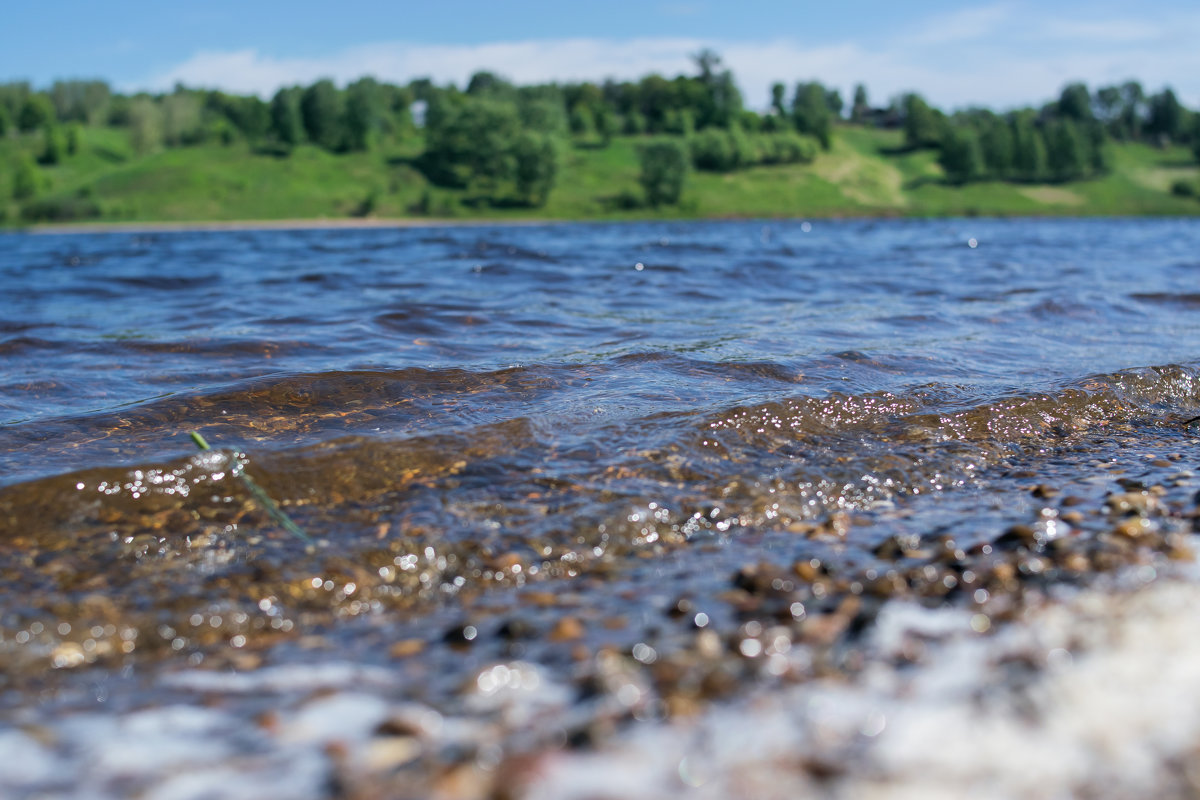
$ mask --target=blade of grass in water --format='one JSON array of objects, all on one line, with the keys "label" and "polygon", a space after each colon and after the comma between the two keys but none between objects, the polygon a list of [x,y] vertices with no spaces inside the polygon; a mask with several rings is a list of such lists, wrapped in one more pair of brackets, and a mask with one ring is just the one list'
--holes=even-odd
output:
[{"label": "blade of grass in water", "polygon": [[[276,523],[285,530],[310,545],[315,543],[299,526],[294,523],[278,505],[262,488],[255,483],[245,471],[237,471],[236,476],[259,504]],[[194,431],[189,434],[194,443],[202,450],[207,451],[212,449],[200,433]]]}]

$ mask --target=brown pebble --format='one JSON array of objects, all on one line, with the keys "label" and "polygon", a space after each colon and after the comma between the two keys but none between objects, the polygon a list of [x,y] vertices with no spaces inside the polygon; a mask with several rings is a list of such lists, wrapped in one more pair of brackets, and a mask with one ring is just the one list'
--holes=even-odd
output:
[{"label": "brown pebble", "polygon": [[1151,531],[1150,525],[1146,519],[1138,517],[1128,519],[1124,520],[1113,527],[1113,533],[1131,540],[1138,540],[1142,538]]},{"label": "brown pebble", "polygon": [[1143,515],[1157,505],[1156,499],[1143,492],[1128,492],[1119,494],[1110,495],[1105,501],[1106,506],[1112,514]]},{"label": "brown pebble", "polygon": [[279,733],[282,729],[282,723],[281,718],[278,712],[273,710],[268,710],[258,715],[255,719],[255,723],[265,732],[272,735]]},{"label": "brown pebble", "polygon": [[513,567],[522,564],[522,559],[517,553],[509,552],[500,555],[491,560],[489,565],[493,570],[504,572],[511,571]]},{"label": "brown pebble", "polygon": [[1060,490],[1047,484],[1041,484],[1033,488],[1031,493],[1035,497],[1044,499],[1054,497],[1060,494]]},{"label": "brown pebble", "polygon": [[1038,543],[1038,539],[1036,531],[1028,525],[1022,524],[1017,524],[1008,528],[995,542],[1000,545],[1015,544],[1023,545],[1029,547],[1035,547]]},{"label": "brown pebble", "polygon": [[406,639],[394,643],[389,649],[389,655],[394,658],[406,658],[421,653],[425,647],[425,641],[418,639]]},{"label": "brown pebble", "polygon": [[694,604],[688,597],[680,597],[666,611],[667,616],[674,618],[679,618],[691,614],[696,610]]},{"label": "brown pebble", "polygon": [[361,758],[368,770],[375,771],[392,770],[417,759],[422,754],[422,745],[416,738],[401,736],[389,736],[369,741]]},{"label": "brown pebble", "polygon": [[577,617],[564,617],[558,621],[548,635],[550,641],[557,642],[572,641],[580,639],[584,636],[585,630],[583,623]]},{"label": "brown pebble", "polygon": [[550,592],[541,591],[525,592],[521,597],[522,602],[526,604],[544,607],[549,607],[557,604],[557,599],[556,595]]},{"label": "brown pebble", "polygon": [[1060,564],[1062,568],[1075,573],[1083,574],[1090,571],[1091,565],[1087,557],[1081,553],[1077,552],[1069,552],[1061,560]]}]

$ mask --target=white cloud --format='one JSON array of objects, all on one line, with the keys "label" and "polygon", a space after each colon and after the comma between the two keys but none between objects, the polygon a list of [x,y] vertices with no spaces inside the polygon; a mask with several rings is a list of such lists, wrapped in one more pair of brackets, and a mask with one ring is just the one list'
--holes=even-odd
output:
[{"label": "white cloud", "polygon": [[994,35],[1013,18],[1015,9],[1009,2],[928,17],[902,37],[908,46],[923,47],[969,42]]},{"label": "white cloud", "polygon": [[1045,102],[1069,81],[1082,80],[1093,86],[1137,78],[1150,90],[1170,83],[1188,106],[1200,105],[1200,17],[1189,16],[1137,25],[1114,18],[1070,22],[1007,2],[942,17],[935,17],[872,43],[845,41],[813,46],[788,38],[752,42],[663,37],[616,40],[589,38],[497,42],[474,45],[433,45],[403,42],[365,44],[318,58],[280,58],[254,50],[197,53],[171,69],[124,88],[166,90],[177,83],[269,96],[282,85],[305,84],[326,76],[342,84],[364,75],[401,83],[422,76],[463,86],[473,72],[486,68],[520,83],[638,78],[651,72],[673,75],[694,70],[690,56],[707,46],[716,50],[736,75],[751,107],[766,106],[770,83],[817,79],[848,94],[855,83],[865,83],[876,104],[904,91],[920,90],[933,104],[950,109],[972,104],[1003,108]]},{"label": "white cloud", "polygon": [[1059,19],[1045,21],[1036,33],[1049,38],[1083,41],[1099,45],[1118,43],[1143,42],[1170,38],[1170,31],[1159,24],[1146,20],[1115,19],[1111,20],[1088,20]]}]

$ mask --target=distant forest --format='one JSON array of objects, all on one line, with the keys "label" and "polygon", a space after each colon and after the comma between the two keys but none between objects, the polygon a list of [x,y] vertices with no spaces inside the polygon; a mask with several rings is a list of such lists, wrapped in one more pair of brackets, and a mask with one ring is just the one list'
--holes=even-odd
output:
[{"label": "distant forest", "polygon": [[280,89],[271,99],[177,86],[171,93],[123,95],[98,80],[60,81],[41,91],[19,81],[0,85],[0,139],[37,139],[37,146],[19,151],[0,167],[10,171],[11,198],[20,204],[37,198],[40,172],[74,157],[86,127],[123,128],[136,155],[164,149],[245,142],[256,152],[284,158],[303,143],[336,153],[370,151],[407,142],[422,143],[414,164],[433,185],[464,190],[476,204],[542,206],[555,183],[563,147],[606,148],[615,136],[644,137],[639,153],[643,202],[654,206],[678,202],[687,170],[729,172],[753,166],[809,162],[832,142],[841,125],[902,129],[905,150],[933,149],[949,183],[962,184],[982,180],[1040,183],[1085,179],[1107,171],[1107,146],[1111,140],[1189,145],[1200,159],[1200,116],[1183,106],[1169,87],[1149,95],[1137,81],[1091,89],[1081,82],[1065,86],[1056,100],[1041,107],[999,112],[978,107],[949,112],[933,107],[915,91],[873,104],[864,85],[857,86],[849,103],[837,91],[814,81],[773,85],[770,107],[759,112],[746,108],[734,78],[715,52],[696,54],[694,74],[669,78],[654,74],[635,80],[517,86],[490,72],[477,72],[464,87],[436,85],[426,78],[400,86],[365,77],[340,88],[330,80]]}]

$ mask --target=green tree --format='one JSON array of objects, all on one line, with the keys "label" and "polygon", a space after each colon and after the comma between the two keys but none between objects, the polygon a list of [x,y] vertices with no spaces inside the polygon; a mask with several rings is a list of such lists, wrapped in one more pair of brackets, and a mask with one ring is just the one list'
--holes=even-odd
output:
[{"label": "green tree", "polygon": [[16,82],[0,83],[0,108],[4,108],[9,122],[15,124],[21,108],[25,100],[31,92],[30,86],[26,81]]},{"label": "green tree", "polygon": [[466,90],[467,94],[478,97],[488,97],[495,100],[515,100],[517,91],[513,84],[490,71],[480,71],[473,74],[469,80]]},{"label": "green tree", "polygon": [[553,136],[529,131],[525,131],[518,136],[514,145],[516,193],[520,201],[531,207],[541,207],[545,204],[554,185],[558,167],[558,153]]},{"label": "green tree", "polygon": [[56,120],[53,106],[48,97],[43,94],[30,94],[24,99],[17,116],[17,124],[19,129],[25,133],[33,132],[47,125],[54,124]]},{"label": "green tree", "polygon": [[1169,87],[1150,97],[1147,102],[1148,108],[1148,118],[1145,131],[1166,141],[1178,142],[1185,136],[1187,112]]},{"label": "green tree", "polygon": [[595,111],[595,118],[596,130],[600,137],[603,146],[607,147],[610,143],[617,130],[617,118],[614,112],[606,105],[602,105]]},{"label": "green tree", "polygon": [[304,128],[308,139],[319,146],[330,151],[340,150],[345,142],[343,126],[343,97],[330,79],[321,79],[304,90],[300,99],[300,110]]},{"label": "green tree", "polygon": [[59,126],[50,124],[43,127],[43,148],[38,162],[44,165],[56,165],[61,163],[66,156],[67,146],[66,140]]},{"label": "green tree", "polygon": [[913,149],[938,146],[943,138],[944,123],[935,110],[929,106],[921,96],[915,93],[911,93],[904,96],[902,101],[905,142],[906,146]]},{"label": "green tree", "polygon": [[694,115],[691,108],[673,109],[668,110],[665,116],[662,129],[665,133],[682,136],[689,136],[696,128]]},{"label": "green tree", "polygon": [[985,120],[980,139],[980,146],[987,171],[992,177],[1000,179],[1009,177],[1014,168],[1015,156],[1015,145],[1010,124],[1004,118],[989,114]]},{"label": "green tree", "polygon": [[1097,113],[1097,118],[1107,126],[1111,126],[1115,120],[1119,117],[1122,106],[1122,96],[1119,86],[1100,87],[1095,93],[1093,104]]},{"label": "green tree", "polygon": [[786,89],[785,85],[780,82],[776,82],[771,85],[771,108],[774,113],[781,116],[785,114],[784,106]]},{"label": "green tree", "polygon": [[413,130],[413,124],[411,112],[414,96],[411,89],[390,84],[381,84],[384,114],[384,129],[396,138],[400,138]]},{"label": "green tree", "polygon": [[82,150],[82,141],[83,133],[82,126],[78,124],[73,124],[67,127],[66,138],[66,146],[67,154],[71,156],[77,155]]},{"label": "green tree", "polygon": [[128,127],[129,123],[129,110],[134,98],[124,95],[113,95],[104,119],[104,124],[114,127]]},{"label": "green tree", "polygon": [[12,186],[12,198],[18,201],[22,201],[34,197],[38,192],[40,177],[36,166],[28,157],[22,156],[16,162],[14,166]]},{"label": "green tree", "polygon": [[833,118],[840,118],[844,109],[844,102],[839,90],[835,89],[826,90],[826,104]]},{"label": "green tree", "polygon": [[743,100],[730,70],[725,70],[707,85],[708,99],[695,114],[698,125],[707,126],[729,127],[739,116],[743,108]]},{"label": "green tree", "polygon": [[271,126],[271,121],[269,105],[254,95],[246,96],[229,95],[219,91],[210,91],[205,94],[203,103],[204,111],[206,117],[204,138],[228,139],[235,132],[240,133],[247,141],[256,142],[267,136]]},{"label": "green tree", "polygon": [[302,90],[297,87],[280,88],[271,100],[270,107],[270,132],[273,137],[288,148],[295,147],[304,140],[304,126],[300,105]]},{"label": "green tree", "polygon": [[569,122],[561,92],[557,87],[546,86],[542,87],[522,87],[519,91],[516,105],[521,125],[527,129],[557,136],[566,135],[569,130]]},{"label": "green tree", "polygon": [[589,138],[594,134],[595,128],[595,118],[590,108],[586,105],[578,104],[572,108],[570,115],[570,130],[573,135],[582,138]]},{"label": "green tree", "polygon": [[961,184],[981,178],[984,174],[985,166],[978,135],[974,129],[965,125],[951,127],[942,144],[939,161],[945,172],[948,182]]},{"label": "green tree", "polygon": [[1145,94],[1141,84],[1135,81],[1128,81],[1119,87],[1121,102],[1120,110],[1117,117],[1110,125],[1110,130],[1115,137],[1125,140],[1134,140],[1141,137],[1144,125],[1145,107]]},{"label": "green tree", "polygon": [[202,107],[200,99],[192,92],[177,87],[175,92],[162,98],[160,105],[162,116],[163,141],[170,147],[196,144],[203,140]]},{"label": "green tree", "polygon": [[647,203],[654,207],[677,204],[681,198],[687,173],[687,158],[683,146],[674,140],[659,140],[642,146],[639,150],[639,158],[640,168],[639,181],[644,191]]},{"label": "green tree", "polygon": [[0,105],[0,138],[7,136],[11,123],[8,110],[5,106]]},{"label": "green tree", "polygon": [[731,71],[722,68],[722,58],[712,49],[705,49],[692,56],[697,72],[696,77],[681,76],[674,81],[672,103],[673,108],[679,112],[688,111],[697,130],[712,127],[727,128],[736,121],[743,108],[742,97],[737,88]]},{"label": "green tree", "polygon": [[737,168],[738,156],[733,142],[727,132],[712,127],[698,133],[689,140],[691,162],[696,169],[706,171],[726,172]]},{"label": "green tree", "polygon": [[1014,113],[1011,124],[1013,145],[1013,169],[1016,176],[1025,181],[1036,181],[1041,179],[1047,174],[1047,154],[1045,141],[1042,133],[1035,124],[1034,113],[1030,111]]},{"label": "green tree", "polygon": [[860,83],[855,86],[853,101],[850,118],[852,122],[860,124],[865,121],[871,110],[868,98],[866,87]]},{"label": "green tree", "polygon": [[349,85],[345,92],[345,144],[349,150],[363,152],[369,150],[374,139],[381,127],[384,113],[383,96],[378,83],[373,78],[365,77]]},{"label": "green tree", "polygon": [[456,97],[436,97],[431,100],[426,122],[427,148],[422,158],[422,166],[428,178],[439,185],[471,189],[478,197],[491,198],[500,196],[502,184],[511,179],[515,171],[514,146],[522,126],[514,103],[467,95]]},{"label": "green tree", "polygon": [[823,149],[828,150],[831,145],[831,115],[825,88],[819,82],[797,83],[793,101],[792,112],[795,128],[799,133],[809,135],[817,139]]},{"label": "green tree", "polygon": [[1060,95],[1057,108],[1058,114],[1063,117],[1081,123],[1094,119],[1091,96],[1085,84],[1081,83],[1073,83],[1065,86]]},{"label": "green tree", "polygon": [[1076,122],[1071,119],[1060,119],[1049,124],[1046,129],[1047,163],[1050,174],[1058,181],[1074,180],[1085,176],[1089,169],[1090,161],[1087,142]]},{"label": "green tree", "polygon": [[146,96],[140,96],[133,99],[128,106],[128,124],[131,142],[135,151],[143,155],[152,151],[162,144],[163,136],[163,117],[161,109],[153,100]]},{"label": "green tree", "polygon": [[59,121],[95,124],[104,119],[111,97],[111,90],[106,82],[98,80],[85,81],[72,80],[68,81],[56,81],[51,87],[49,95]]},{"label": "green tree", "polygon": [[642,78],[637,86],[638,109],[645,121],[644,130],[650,133],[658,133],[664,131],[666,114],[677,105],[676,94],[676,87],[669,81],[657,74],[652,74]]}]

